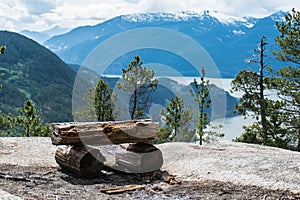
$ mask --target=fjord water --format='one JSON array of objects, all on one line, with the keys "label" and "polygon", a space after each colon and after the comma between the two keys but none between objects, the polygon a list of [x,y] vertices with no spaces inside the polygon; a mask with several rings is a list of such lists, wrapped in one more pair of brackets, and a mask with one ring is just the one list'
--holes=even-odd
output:
[{"label": "fjord water", "polygon": [[[251,125],[254,121],[255,120],[250,117],[245,119],[243,115],[239,115],[237,116],[218,119],[211,121],[212,126],[216,126],[221,125],[224,127],[212,130],[220,133],[224,133],[226,135],[220,140],[230,140],[235,139],[235,138],[240,136],[243,132],[243,126],[247,126]],[[234,79],[228,78],[208,78],[209,82],[209,84],[213,84],[220,88],[224,89],[225,91],[230,93],[230,95],[234,97],[239,98],[242,96],[242,92],[234,92],[232,93],[230,92],[231,88],[231,81]],[[167,77],[169,78],[176,81],[181,84],[187,85],[194,81],[194,77]],[[199,78],[196,79],[199,80]]]}]

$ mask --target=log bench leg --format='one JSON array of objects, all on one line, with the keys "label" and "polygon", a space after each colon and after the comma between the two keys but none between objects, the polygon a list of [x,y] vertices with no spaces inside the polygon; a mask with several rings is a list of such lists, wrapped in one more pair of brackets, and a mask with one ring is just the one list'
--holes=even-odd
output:
[{"label": "log bench leg", "polygon": [[136,143],[134,144],[130,144],[126,149],[116,153],[116,161],[117,169],[128,173],[145,173],[152,172],[158,170],[162,167],[163,163],[163,159],[162,152],[154,146],[152,144],[144,143]]},{"label": "log bench leg", "polygon": [[86,147],[82,145],[78,146],[68,146],[58,147],[58,148],[55,154],[55,159],[56,161],[63,170],[70,171],[74,173],[79,176],[89,178],[99,176],[101,169],[104,166],[105,158],[100,152],[98,149],[95,149],[90,147]]}]

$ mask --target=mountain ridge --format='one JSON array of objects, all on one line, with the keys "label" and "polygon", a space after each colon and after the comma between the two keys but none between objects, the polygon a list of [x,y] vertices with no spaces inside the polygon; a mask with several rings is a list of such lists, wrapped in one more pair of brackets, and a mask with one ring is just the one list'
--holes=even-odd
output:
[{"label": "mountain ridge", "polygon": [[41,44],[45,43],[44,42],[57,35],[61,35],[61,34],[66,33],[71,29],[67,28],[64,28],[57,26],[56,26],[52,28],[44,31],[38,32],[40,31],[23,30],[19,33],[22,35],[26,36],[26,37],[34,40]]},{"label": "mountain ridge", "polygon": [[[208,53],[212,58],[220,70],[222,77],[233,78],[237,72],[244,68],[245,64],[244,60],[252,56],[254,47],[256,48],[257,43],[263,35],[267,36],[270,43],[274,44],[274,39],[278,34],[276,27],[275,22],[283,17],[285,12],[281,11],[264,18],[253,18],[249,17],[239,18],[222,15],[223,21],[215,17],[220,13],[208,12],[202,14],[182,12],[180,16],[170,13],[149,13],[122,15],[93,26],[84,26],[78,27],[65,34],[52,37],[43,44],[62,58],[66,63],[75,64],[81,64],[89,53],[98,45],[107,39],[117,34],[133,29],[149,27],[156,27],[169,29],[186,35],[200,44]],[[160,63],[163,58],[157,57],[157,63]],[[272,60],[271,63],[276,63],[276,67],[280,65]],[[149,60],[146,56],[145,60]],[[172,66],[172,61],[169,66]],[[194,74],[187,74],[192,76]],[[227,22],[225,19],[227,16]]]},{"label": "mountain ridge", "polygon": [[224,13],[216,11],[213,11],[205,10],[201,12],[188,11],[184,11],[171,13],[163,12],[158,12],[138,13],[125,15],[121,15],[122,18],[128,21],[133,22],[149,22],[152,20],[158,19],[162,19],[162,18],[166,21],[189,21],[189,19],[196,19],[200,20],[206,17],[212,17],[216,18],[219,22],[226,24],[233,24],[241,22],[247,27],[252,27],[256,20],[255,18],[251,17],[238,17],[234,16]]}]

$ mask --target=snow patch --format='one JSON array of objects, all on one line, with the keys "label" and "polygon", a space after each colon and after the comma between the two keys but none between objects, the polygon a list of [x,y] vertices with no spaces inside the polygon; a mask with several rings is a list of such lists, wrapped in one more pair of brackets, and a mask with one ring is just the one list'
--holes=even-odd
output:
[{"label": "snow patch", "polygon": [[237,35],[244,35],[246,33],[244,31],[240,30],[233,30],[232,32]]},{"label": "snow patch", "polygon": [[248,17],[239,17],[235,16],[220,12],[214,11],[212,12],[208,12],[210,16],[211,16],[217,19],[222,23],[227,24],[237,24],[241,23],[248,28],[252,28],[255,24],[256,20],[254,18]]},{"label": "snow patch", "polygon": [[56,53],[64,50],[68,48],[68,45],[67,45],[63,43],[59,44],[61,45],[46,45],[45,47],[52,50],[52,51]]},{"label": "snow patch", "polygon": [[138,22],[149,22],[162,21],[160,20],[173,22],[176,21],[188,21],[192,19],[196,19],[201,20],[207,17],[211,17],[216,19],[220,22],[224,24],[242,24],[246,27],[248,28],[252,28],[257,20],[253,18],[249,17],[240,17],[234,16],[224,13],[221,12],[204,10],[204,11],[199,12],[189,11],[184,11],[172,13],[164,13],[160,12],[156,13],[141,13],[125,15],[121,16],[124,20],[131,22],[137,23]]},{"label": "snow patch", "polygon": [[242,17],[238,17],[226,14],[221,12],[213,11],[214,12],[209,12],[210,16],[217,18],[220,22],[228,24],[233,24],[239,21],[240,22],[244,22],[248,21],[246,19]]},{"label": "snow patch", "polygon": [[191,19],[192,18],[200,18],[203,16],[200,14],[195,12],[191,12],[187,11],[185,12],[167,13],[160,13],[162,12],[156,13],[141,13],[125,15],[122,16],[123,19],[130,22],[150,22],[157,21],[163,19],[165,20],[163,21],[187,21]]},{"label": "snow patch", "polygon": [[58,47],[53,51],[57,52],[62,51],[68,48],[68,45],[64,45],[60,46],[56,46]]}]

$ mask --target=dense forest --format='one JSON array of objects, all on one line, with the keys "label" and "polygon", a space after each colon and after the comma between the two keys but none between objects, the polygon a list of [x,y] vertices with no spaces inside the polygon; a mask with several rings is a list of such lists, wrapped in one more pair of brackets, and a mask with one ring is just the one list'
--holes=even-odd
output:
[{"label": "dense forest", "polygon": [[50,51],[36,42],[16,33],[4,31],[0,31],[0,40],[2,44],[6,46],[5,53],[0,56],[0,71],[3,75],[1,78],[2,88],[0,92],[0,107],[1,113],[7,114],[10,113],[14,115],[18,114],[26,99],[31,99],[36,106],[37,111],[42,118],[44,122],[63,121],[71,121],[72,119],[71,105],[72,89],[75,77],[75,72],[70,69],[60,58]]}]

